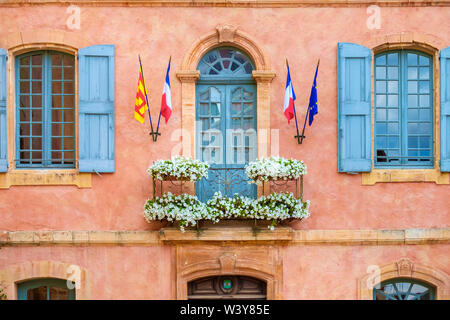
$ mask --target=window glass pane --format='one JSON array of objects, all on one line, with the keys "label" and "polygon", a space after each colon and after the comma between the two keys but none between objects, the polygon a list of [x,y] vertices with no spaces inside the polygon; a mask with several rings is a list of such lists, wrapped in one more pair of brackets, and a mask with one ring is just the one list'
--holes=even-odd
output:
[{"label": "window glass pane", "polygon": [[376,112],[376,120],[379,121],[386,121],[386,110],[384,109],[377,109]]},{"label": "window glass pane", "polygon": [[398,67],[388,67],[388,78],[391,79],[398,79]]},{"label": "window glass pane", "polygon": [[398,95],[389,95],[388,98],[388,106],[391,107],[397,107],[399,106],[398,101]]},{"label": "window glass pane", "polygon": [[430,96],[428,95],[420,95],[420,101],[419,103],[421,108],[426,108],[430,107]]},{"label": "window glass pane", "polygon": [[377,79],[385,79],[386,77],[386,68],[384,67],[376,67],[376,75]]},{"label": "window glass pane", "polygon": [[418,96],[416,95],[408,95],[408,107],[411,108],[416,108],[418,105]]},{"label": "window glass pane", "polygon": [[62,288],[50,287],[49,290],[49,296],[50,300],[68,300],[69,298],[69,292],[68,288]]},{"label": "window glass pane", "polygon": [[391,121],[397,121],[398,119],[398,109],[388,109],[388,120]]},{"label": "window glass pane", "polygon": [[410,66],[414,66],[418,65],[418,59],[417,55],[412,53],[408,53],[407,56],[407,64]]},{"label": "window glass pane", "polygon": [[377,94],[376,97],[376,106],[379,107],[385,107],[386,105],[386,95],[381,95]]},{"label": "window glass pane", "polygon": [[46,286],[42,286],[37,288],[31,289],[29,289],[27,293],[27,300],[47,300],[47,288]]},{"label": "window glass pane", "polygon": [[418,76],[418,68],[416,67],[408,67],[408,79],[412,80],[416,80]]},{"label": "window glass pane", "polygon": [[397,65],[398,63],[398,53],[391,53],[389,54],[388,55],[388,59],[387,57],[388,65]]}]

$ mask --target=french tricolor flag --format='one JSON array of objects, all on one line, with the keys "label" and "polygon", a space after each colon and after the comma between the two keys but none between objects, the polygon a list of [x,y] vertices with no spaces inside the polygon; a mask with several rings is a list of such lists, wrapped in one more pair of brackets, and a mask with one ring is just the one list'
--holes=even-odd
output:
[{"label": "french tricolor flag", "polygon": [[170,65],[170,60],[169,63],[167,70],[164,88],[163,90],[161,106],[161,110],[160,112],[162,116],[164,116],[166,124],[169,119],[171,115],[172,111],[171,94],[170,81],[169,77]]},{"label": "french tricolor flag", "polygon": [[293,117],[294,119],[294,102],[296,99],[291,80],[290,76],[289,67],[288,65],[287,67],[288,71],[286,85],[284,100],[283,112],[288,120],[288,124]]}]

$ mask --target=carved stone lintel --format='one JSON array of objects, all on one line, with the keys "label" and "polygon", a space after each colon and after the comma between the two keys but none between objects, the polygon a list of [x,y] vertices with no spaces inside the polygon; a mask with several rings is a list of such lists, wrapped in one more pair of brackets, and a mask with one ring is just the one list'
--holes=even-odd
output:
[{"label": "carved stone lintel", "polygon": [[412,276],[414,269],[414,264],[411,260],[406,258],[403,258],[396,262],[397,272],[398,276]]},{"label": "carved stone lintel", "polygon": [[177,72],[176,75],[182,83],[183,82],[196,82],[200,77],[200,72],[197,70],[192,71],[190,70],[181,70]]},{"label": "carved stone lintel", "polygon": [[221,269],[221,273],[233,273],[234,271],[236,259],[236,255],[231,253],[226,253],[221,256],[218,258],[220,265]]},{"label": "carved stone lintel", "polygon": [[257,82],[268,82],[270,83],[274,78],[276,76],[274,72],[270,71],[262,70],[253,70],[252,72],[252,76],[255,80]]},{"label": "carved stone lintel", "polygon": [[219,43],[226,42],[233,42],[237,28],[231,25],[218,25],[216,28],[216,29],[218,33],[219,39],[218,38]]}]

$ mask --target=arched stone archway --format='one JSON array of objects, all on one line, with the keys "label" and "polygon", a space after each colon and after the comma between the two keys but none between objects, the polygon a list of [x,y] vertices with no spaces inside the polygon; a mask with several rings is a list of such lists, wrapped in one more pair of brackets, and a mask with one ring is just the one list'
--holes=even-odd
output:
[{"label": "arched stone archway", "polygon": [[82,300],[90,298],[90,291],[91,285],[87,271],[83,268],[77,265],[54,261],[32,261],[16,265],[12,265],[0,270],[0,284],[2,285],[4,292],[9,300],[17,300],[17,284],[29,280],[41,278],[51,278],[71,280],[71,281],[75,282],[76,299]]},{"label": "arched stone archway", "polygon": [[235,47],[245,52],[253,61],[255,65],[255,69],[252,73],[253,78],[256,82],[257,88],[257,127],[258,135],[257,140],[258,148],[258,157],[268,156],[270,152],[270,84],[275,75],[270,69],[269,59],[265,55],[260,47],[247,35],[233,26],[227,25],[218,25],[215,31],[201,38],[195,43],[192,46],[185,56],[182,63],[181,68],[177,73],[177,77],[181,81],[182,93],[181,105],[182,147],[182,153],[186,156],[195,157],[195,121],[196,81],[200,78],[200,73],[197,69],[197,65],[203,55],[212,49],[221,46],[228,46]]},{"label": "arched stone archway", "polygon": [[188,283],[195,280],[203,278],[223,275],[242,276],[254,278],[264,281],[266,284],[266,291],[267,299],[271,300],[276,299],[282,299],[282,258],[278,248],[273,246],[236,246],[230,245],[226,246],[214,245],[179,245],[176,249],[176,299],[188,299]]},{"label": "arched stone archway", "polygon": [[373,300],[373,287],[381,282],[397,278],[408,278],[423,281],[435,287],[436,289],[436,299],[441,300],[446,300],[450,299],[450,279],[447,274],[437,269],[426,266],[421,264],[415,263],[410,259],[406,258],[401,258],[400,260],[383,266],[378,269],[375,268],[364,276],[358,280],[358,299],[363,300]]}]

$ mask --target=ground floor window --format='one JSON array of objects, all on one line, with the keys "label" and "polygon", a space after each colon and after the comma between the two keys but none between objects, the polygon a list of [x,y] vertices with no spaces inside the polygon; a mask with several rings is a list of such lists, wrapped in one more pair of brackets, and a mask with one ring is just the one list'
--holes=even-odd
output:
[{"label": "ground floor window", "polygon": [[431,286],[426,283],[416,280],[412,279],[404,279],[398,278],[382,282],[379,288],[374,287],[373,292],[373,299],[376,300],[435,300],[435,288]]},{"label": "ground floor window", "polygon": [[43,279],[36,279],[24,282],[17,285],[18,295],[18,300],[75,300],[75,290],[73,285],[72,289],[68,288],[67,282],[66,280],[49,278],[45,278]]}]

